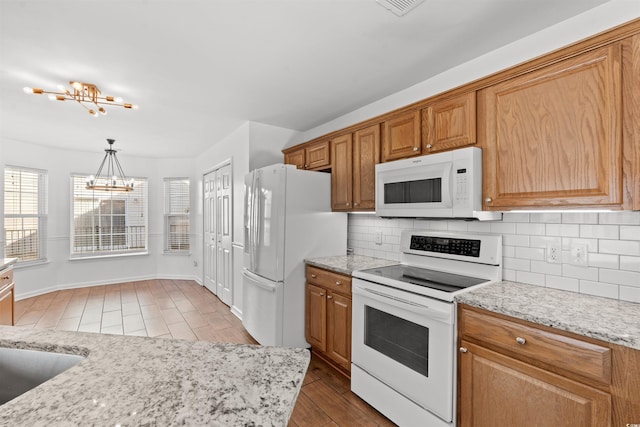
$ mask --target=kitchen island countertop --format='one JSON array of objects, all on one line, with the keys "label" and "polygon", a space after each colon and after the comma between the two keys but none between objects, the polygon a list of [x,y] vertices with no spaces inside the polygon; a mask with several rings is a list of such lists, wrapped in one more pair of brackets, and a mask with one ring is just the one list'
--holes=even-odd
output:
[{"label": "kitchen island countertop", "polygon": [[520,319],[612,343],[640,350],[640,304],[607,298],[508,281],[504,281],[479,287],[457,296],[455,301]]},{"label": "kitchen island countertop", "polygon": [[305,260],[306,264],[332,271],[342,274],[351,275],[353,271],[358,270],[380,267],[397,264],[400,262],[384,259],[360,255],[342,255],[340,256],[336,256],[308,259]]},{"label": "kitchen island countertop", "polygon": [[6,347],[86,355],[82,362],[39,386],[0,406],[0,425],[57,426],[80,425],[120,426],[183,425],[237,426],[257,425],[286,426],[292,411],[309,363],[309,352],[305,349],[280,348],[241,344],[198,342],[169,339],[30,329],[0,326],[0,347]]}]

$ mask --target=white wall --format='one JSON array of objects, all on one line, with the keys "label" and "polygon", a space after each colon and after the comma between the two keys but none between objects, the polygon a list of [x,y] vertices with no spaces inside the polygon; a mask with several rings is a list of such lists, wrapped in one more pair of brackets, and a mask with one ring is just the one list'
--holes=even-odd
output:
[{"label": "white wall", "polygon": [[[453,68],[406,89],[381,99],[310,130],[303,134],[303,142],[346,127],[449,90],[552,51],[629,21],[640,17],[640,2],[636,0],[612,0],[607,3],[517,41]],[[486,31],[499,31],[499,28],[491,28]],[[293,142],[286,147],[297,144]]]},{"label": "white wall", "polygon": [[71,191],[70,178],[71,173],[94,174],[103,156],[103,152],[83,152],[63,150],[15,141],[2,141],[2,165],[13,165],[48,170],[48,193],[49,199],[46,249],[48,262],[34,266],[24,267],[15,266],[16,298],[20,299],[58,289],[138,280],[157,277],[194,278],[188,255],[183,257],[163,255],[163,178],[173,176],[189,177],[193,180],[193,159],[173,159],[167,162],[156,159],[130,157],[122,153],[118,156],[126,175],[148,178],[149,214],[148,222],[149,232],[149,255],[127,256],[99,259],[70,260]]},{"label": "white wall", "polygon": [[[502,221],[481,222],[477,221],[444,220],[384,219],[371,215],[350,214],[348,230],[348,246],[357,254],[399,260],[399,240],[401,231],[407,229],[425,229],[441,231],[464,231],[497,233],[503,235],[503,278],[507,280],[636,302],[640,302],[640,210],[608,213],[505,213]],[[569,261],[570,247],[575,244],[586,244],[588,249],[588,266],[574,266]],[[547,263],[546,252],[548,243],[558,244],[562,250],[562,263]],[[383,232],[382,244],[375,244],[375,232]]]}]

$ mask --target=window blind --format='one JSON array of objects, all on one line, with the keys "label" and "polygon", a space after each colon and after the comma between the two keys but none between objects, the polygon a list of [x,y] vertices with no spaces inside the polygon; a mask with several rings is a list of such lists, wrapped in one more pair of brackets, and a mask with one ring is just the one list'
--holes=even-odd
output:
[{"label": "window blind", "polygon": [[134,191],[124,193],[120,192],[96,191],[86,189],[86,176],[72,175],[72,207],[73,217],[71,227],[71,254],[72,258],[146,252],[148,239],[148,184],[146,178],[134,178]]},{"label": "window blind", "polygon": [[188,252],[190,248],[189,242],[190,228],[190,221],[189,217],[190,207],[190,184],[189,179],[183,178],[165,178],[164,182],[165,204],[165,252]]},{"label": "window blind", "polygon": [[46,245],[47,237],[46,233],[47,217],[47,171],[6,165],[4,173],[4,243],[3,248],[5,257],[17,258],[19,263],[42,261],[46,260]]}]

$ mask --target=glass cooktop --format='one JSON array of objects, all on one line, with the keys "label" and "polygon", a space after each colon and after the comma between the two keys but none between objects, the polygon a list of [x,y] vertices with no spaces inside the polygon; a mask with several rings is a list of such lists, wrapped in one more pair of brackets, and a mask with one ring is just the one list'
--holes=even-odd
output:
[{"label": "glass cooktop", "polygon": [[487,279],[478,278],[469,276],[442,272],[417,267],[413,267],[402,264],[397,264],[390,266],[361,270],[364,273],[371,275],[378,276],[390,279],[447,292],[454,292],[472,286],[487,282]]}]

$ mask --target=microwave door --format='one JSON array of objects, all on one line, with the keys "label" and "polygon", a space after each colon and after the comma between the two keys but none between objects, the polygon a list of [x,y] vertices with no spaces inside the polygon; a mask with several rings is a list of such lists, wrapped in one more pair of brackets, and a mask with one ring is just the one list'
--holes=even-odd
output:
[{"label": "microwave door", "polygon": [[377,198],[380,202],[376,210],[379,216],[451,216],[452,204],[452,199],[451,195],[453,187],[451,176],[452,167],[451,163],[438,163],[440,164],[421,165],[406,169],[384,171],[377,181]]}]

